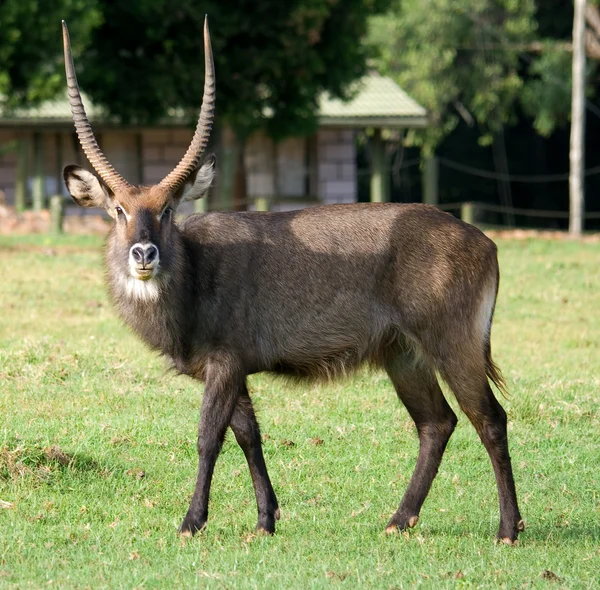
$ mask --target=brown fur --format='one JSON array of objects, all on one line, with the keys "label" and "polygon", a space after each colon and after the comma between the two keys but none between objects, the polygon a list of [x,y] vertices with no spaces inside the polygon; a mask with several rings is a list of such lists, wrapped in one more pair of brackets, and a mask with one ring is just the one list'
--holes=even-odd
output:
[{"label": "brown fur", "polygon": [[[387,527],[406,528],[414,525],[457,420],[437,385],[436,371],[448,382],[460,405],[475,425],[490,455],[497,476],[501,510],[500,538],[517,539],[519,516],[506,438],[506,416],[489,387],[488,377],[501,389],[505,383],[490,354],[490,330],[499,277],[495,245],[479,230],[427,205],[363,204],[321,207],[286,213],[214,213],[191,216],[179,226],[156,217],[169,202],[176,206],[181,195],[167,195],[151,187],[109,197],[109,208],[119,202],[131,218],[126,222],[120,216],[106,243],[107,277],[112,298],[122,318],[150,347],[168,356],[177,370],[206,383],[197,444],[201,458],[196,489],[181,531],[194,533],[206,524],[211,476],[227,427],[231,426],[248,459],[259,508],[258,529],[273,532],[279,509],[262,457],[259,431],[245,383],[248,374],[266,371],[298,379],[333,380],[367,364],[385,369],[418,428],[421,448],[415,472],[401,505]],[[138,241],[149,240],[160,251],[160,266],[150,290],[129,277],[129,249]]]}]

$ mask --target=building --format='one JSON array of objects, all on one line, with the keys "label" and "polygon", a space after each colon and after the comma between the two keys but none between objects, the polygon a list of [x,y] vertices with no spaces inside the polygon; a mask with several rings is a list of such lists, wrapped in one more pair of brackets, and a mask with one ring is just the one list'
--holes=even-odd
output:
[{"label": "building", "polygon": [[[274,209],[294,209],[317,203],[355,202],[357,198],[356,137],[358,130],[372,129],[372,157],[371,200],[385,200],[384,161],[382,130],[415,128],[427,125],[426,111],[388,78],[370,74],[357,83],[353,99],[345,102],[323,95],[319,102],[319,128],[313,136],[287,139],[277,143],[260,133],[251,136],[246,144],[244,162],[246,190],[251,206]],[[63,166],[74,163],[89,168],[75,136],[67,98],[44,103],[40,107],[0,114],[0,188],[9,206],[43,208],[50,194],[67,194],[62,179]],[[88,115],[103,151],[114,166],[130,183],[151,185],[158,182],[178,163],[188,146],[193,132],[182,119],[174,115],[154,127],[127,127],[116,125],[84,97]],[[221,144],[220,177],[217,200],[211,199],[212,208],[231,206],[231,180],[222,172],[227,159],[227,142]]]}]

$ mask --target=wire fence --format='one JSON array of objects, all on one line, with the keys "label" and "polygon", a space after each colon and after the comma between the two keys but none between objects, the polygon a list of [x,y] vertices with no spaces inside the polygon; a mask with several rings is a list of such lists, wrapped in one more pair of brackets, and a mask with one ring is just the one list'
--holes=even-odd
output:
[{"label": "wire fence", "polygon": [[[504,214],[510,214],[518,216],[531,217],[564,219],[568,220],[570,215],[568,211],[530,209],[505,206],[473,201],[464,201],[462,202],[445,203],[436,205],[440,209],[446,211],[460,211],[467,207],[471,207],[474,212],[486,211]],[[600,219],[600,212],[589,212],[584,215],[586,220],[595,220]]]},{"label": "wire fence", "polygon": [[[437,161],[443,166],[470,175],[490,180],[523,183],[542,183],[565,182],[569,181],[569,172],[550,174],[506,174],[499,172],[487,170],[462,163],[446,157],[438,156]],[[413,158],[403,162],[397,167],[390,166],[385,168],[383,172],[390,173],[397,169],[404,170],[420,164],[424,161],[420,158]],[[600,175],[600,164],[584,170],[585,177]],[[357,171],[358,176],[366,176],[371,174],[371,170],[367,168],[362,168]]]},{"label": "wire fence", "polygon": [[[554,174],[540,174],[534,175],[512,174],[507,174],[490,171],[463,164],[444,157],[439,157],[438,161],[447,167],[467,174],[491,180],[524,183],[540,183],[565,182],[569,180],[569,172]],[[586,177],[592,176],[600,174],[600,164],[584,171]]]},{"label": "wire fence", "polygon": [[[489,220],[494,224],[511,226],[524,225],[523,218],[546,220],[554,220],[561,223],[569,219],[569,211],[518,207],[506,203],[500,204],[466,199],[447,203],[442,202],[437,205],[440,209],[453,213],[473,223],[482,223]],[[215,200],[203,201],[201,206],[187,205],[184,215],[197,211],[224,211],[249,209],[262,211],[301,208],[324,203],[323,195],[309,194],[293,197],[286,197],[270,194],[257,195],[239,199],[230,199],[226,202]],[[440,155],[437,159],[440,166],[468,175],[488,180],[521,183],[547,183],[568,182],[569,172],[550,174],[508,174],[476,167]],[[399,170],[413,169],[421,165],[423,161],[420,157],[401,160],[394,165],[386,167],[385,173],[391,175]],[[367,168],[360,168],[355,170],[357,182],[364,182],[365,177],[371,174],[371,170]],[[600,211],[589,211],[584,214],[584,220],[594,222],[600,220]],[[600,175],[600,164],[584,170],[586,178]],[[417,189],[416,200],[421,200],[421,193]],[[71,215],[76,211],[70,207],[67,214]],[[521,223],[514,224],[515,217],[519,217]],[[62,204],[68,206],[71,200],[67,199]],[[501,224],[501,218],[506,222]]]},{"label": "wire fence", "polygon": [[[484,213],[490,213],[523,217],[568,220],[569,212],[557,210],[542,210],[503,206],[481,202],[465,201],[437,204],[438,209],[452,213],[468,223],[487,227],[501,225],[484,218]],[[69,201],[61,195],[55,195],[50,200],[50,209],[47,221],[49,225],[48,230],[57,233],[63,232],[63,225],[66,213],[70,219],[79,212],[80,208],[68,207],[70,211],[66,211],[66,206]],[[276,204],[292,204],[289,199],[281,200],[260,197],[246,199],[242,202],[237,202],[238,208],[259,211],[272,210]],[[216,212],[231,211],[231,208],[224,208],[215,203],[215,207],[206,207],[201,211],[208,212]],[[584,215],[585,221],[600,220],[600,212],[589,212]],[[185,216],[194,212],[194,208],[190,207],[181,213]],[[302,203],[302,207],[320,204],[316,201]],[[293,206],[289,209],[301,208]],[[525,223],[519,227],[527,227]],[[99,209],[98,213],[102,213]]]}]

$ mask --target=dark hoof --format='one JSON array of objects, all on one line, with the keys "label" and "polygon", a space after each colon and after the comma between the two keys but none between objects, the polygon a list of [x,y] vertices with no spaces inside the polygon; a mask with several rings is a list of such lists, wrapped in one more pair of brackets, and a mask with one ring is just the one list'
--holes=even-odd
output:
[{"label": "dark hoof", "polygon": [[272,529],[265,528],[264,526],[258,525],[257,526],[255,530],[256,530],[257,535],[269,536],[273,536],[275,531],[275,527],[272,527]]},{"label": "dark hoof", "polygon": [[275,531],[275,521],[279,516],[278,511],[273,515],[268,515],[264,516],[260,515],[258,521],[255,531],[262,534],[273,535]]},{"label": "dark hoof", "polygon": [[417,523],[419,519],[418,515],[407,516],[400,516],[394,515],[387,525],[385,530],[387,534],[391,534],[408,529],[409,528],[413,528]]},{"label": "dark hoof", "polygon": [[496,537],[496,542],[505,544],[511,546],[517,545],[518,539],[517,539],[519,532],[523,532],[525,528],[523,520],[519,520],[517,523],[511,526],[500,526],[500,529]]},{"label": "dark hoof", "polygon": [[182,536],[187,537],[191,537],[198,532],[203,530],[206,526],[206,521],[198,521],[193,519],[186,516],[183,521],[178,530],[178,533]]}]

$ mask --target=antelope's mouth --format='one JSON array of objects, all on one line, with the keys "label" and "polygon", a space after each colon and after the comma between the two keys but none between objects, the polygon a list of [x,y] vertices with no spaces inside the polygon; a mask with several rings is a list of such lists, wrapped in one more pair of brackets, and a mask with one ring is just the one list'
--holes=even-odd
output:
[{"label": "antelope's mouth", "polygon": [[139,280],[146,281],[151,279],[155,276],[156,272],[155,273],[156,268],[135,269],[132,273],[133,277]]},{"label": "antelope's mouth", "polygon": [[155,263],[145,265],[137,264],[130,260],[129,269],[129,273],[132,278],[141,281],[148,281],[156,278],[159,272],[159,264],[155,262]]}]

